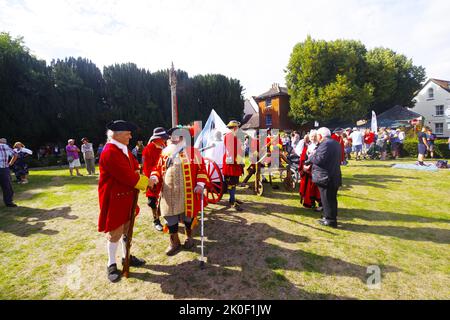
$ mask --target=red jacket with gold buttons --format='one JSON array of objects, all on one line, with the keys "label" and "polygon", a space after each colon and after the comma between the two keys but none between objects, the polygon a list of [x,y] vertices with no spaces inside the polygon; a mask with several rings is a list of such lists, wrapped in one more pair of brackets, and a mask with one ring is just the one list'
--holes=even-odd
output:
[{"label": "red jacket with gold buttons", "polygon": [[116,229],[125,223],[130,219],[130,212],[133,204],[135,187],[140,178],[139,171],[139,163],[129,150],[128,157],[118,147],[108,142],[101,153],[99,164],[100,175],[98,189],[100,212],[98,222],[98,232],[108,232]]}]

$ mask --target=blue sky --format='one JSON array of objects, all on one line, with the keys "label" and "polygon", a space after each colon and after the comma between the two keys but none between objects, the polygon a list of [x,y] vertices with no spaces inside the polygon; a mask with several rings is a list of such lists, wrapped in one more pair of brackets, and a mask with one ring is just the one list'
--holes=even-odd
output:
[{"label": "blue sky", "polygon": [[331,40],[341,38],[361,40],[369,49],[378,46],[388,47],[413,59],[414,63],[425,67],[428,76],[450,80],[450,29],[449,24],[450,0],[416,0],[410,1],[378,0],[308,0],[240,0],[223,1],[215,0],[126,0],[0,0],[0,31],[8,31],[14,36],[24,36],[26,44],[37,57],[48,60],[70,56],[80,56],[89,58],[101,68],[105,65],[124,62],[135,62],[138,66],[154,71],[169,67],[171,62],[191,75],[210,73],[218,73],[240,79],[245,89],[245,96],[262,94],[275,82],[285,85],[283,68],[287,65],[293,46],[297,43],[303,41],[308,34],[317,39]]}]

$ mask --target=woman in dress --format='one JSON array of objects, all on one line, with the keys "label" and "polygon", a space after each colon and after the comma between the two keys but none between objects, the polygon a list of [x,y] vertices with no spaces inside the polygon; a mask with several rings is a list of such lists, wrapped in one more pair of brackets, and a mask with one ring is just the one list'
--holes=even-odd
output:
[{"label": "woman in dress", "polygon": [[17,159],[14,163],[13,170],[15,174],[17,181],[17,183],[21,184],[25,184],[28,183],[28,177],[29,171],[28,169],[27,158],[32,155],[33,152],[25,147],[21,142],[16,142],[13,147],[14,149],[13,151],[16,156],[17,154]]}]

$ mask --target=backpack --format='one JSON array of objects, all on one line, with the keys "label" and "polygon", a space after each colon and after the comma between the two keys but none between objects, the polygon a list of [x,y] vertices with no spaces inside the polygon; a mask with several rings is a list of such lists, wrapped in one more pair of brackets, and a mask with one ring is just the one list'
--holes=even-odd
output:
[{"label": "backpack", "polygon": [[447,161],[439,160],[436,162],[436,166],[437,168],[446,169],[448,168],[448,163]]}]

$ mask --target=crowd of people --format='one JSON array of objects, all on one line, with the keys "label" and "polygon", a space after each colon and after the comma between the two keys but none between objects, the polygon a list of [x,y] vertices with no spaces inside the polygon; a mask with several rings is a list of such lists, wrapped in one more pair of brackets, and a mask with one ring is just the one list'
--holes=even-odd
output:
[{"label": "crowd of people", "polygon": [[[188,250],[193,247],[192,227],[197,223],[197,215],[201,206],[207,206],[207,200],[203,198],[204,190],[210,182],[203,157],[198,149],[194,148],[178,130],[187,130],[193,139],[193,129],[188,127],[165,129],[161,127],[155,129],[147,144],[140,141],[130,150],[128,146],[136,126],[129,122],[118,120],[107,124],[106,145],[100,144],[96,152],[92,143],[85,137],[81,139],[81,149],[76,144],[75,139],[69,139],[65,149],[70,175],[83,176],[80,172],[82,154],[88,175],[96,175],[96,159],[99,159],[99,170],[100,174],[98,187],[100,208],[98,231],[106,233],[108,258],[107,273],[109,281],[116,282],[120,277],[115,256],[120,241],[123,249],[123,260],[127,257],[127,235],[130,227],[133,205],[137,190],[145,191],[148,206],[151,210],[154,228],[159,232],[166,231],[169,235],[169,245],[166,251],[167,256],[173,256],[183,249]],[[327,128],[314,129],[302,136],[296,130],[292,134],[272,135],[268,129],[265,145],[259,148],[260,141],[258,133],[255,138],[249,136],[241,143],[239,133],[240,122],[233,120],[228,123],[229,133],[214,132],[214,139],[208,149],[211,158],[215,159],[224,178],[226,191],[229,196],[228,205],[239,212],[244,210],[240,206],[244,203],[236,198],[236,188],[244,171],[244,157],[248,156],[253,161],[257,161],[264,154],[264,165],[271,165],[273,148],[278,145],[284,153],[296,155],[299,159],[298,170],[300,174],[299,196],[302,206],[323,213],[319,223],[324,226],[336,228],[338,213],[337,191],[342,184],[341,166],[348,164],[350,159],[361,160],[379,158],[386,161],[388,149],[394,159],[401,156],[405,134],[403,130],[384,128],[376,132],[366,129],[337,128],[332,132]],[[18,183],[28,183],[28,169],[25,159],[34,153],[18,141],[10,148],[5,139],[0,139],[0,179],[5,205],[15,208],[9,168],[13,168]],[[432,157],[435,137],[429,128],[424,128],[418,137],[419,163],[422,163],[427,150]],[[142,259],[130,255],[130,266],[140,266],[146,262]],[[185,240],[182,245],[178,233],[179,222],[184,224]],[[249,174],[244,182],[255,172],[253,164],[248,168]]]},{"label": "crowd of people", "polygon": [[[346,129],[338,128],[333,131],[332,137],[341,144],[343,157],[342,164],[346,166],[353,155],[356,161],[371,159],[379,159],[384,161],[388,159],[388,154],[390,154],[392,159],[397,159],[403,156],[403,146],[406,136],[405,131],[399,128],[395,129],[387,128],[380,128],[379,132],[374,132],[369,129],[360,129],[355,127]],[[301,141],[300,134],[295,131],[291,134],[290,141],[283,139],[283,145],[286,151],[290,146],[299,157],[301,153]],[[315,129],[305,135],[308,135],[309,141],[312,135],[314,139]],[[431,140],[433,137],[430,133]]]}]

